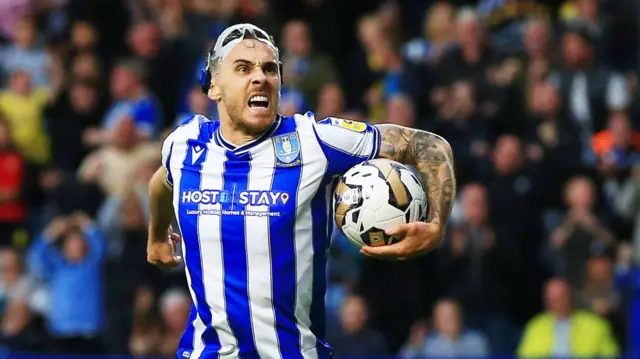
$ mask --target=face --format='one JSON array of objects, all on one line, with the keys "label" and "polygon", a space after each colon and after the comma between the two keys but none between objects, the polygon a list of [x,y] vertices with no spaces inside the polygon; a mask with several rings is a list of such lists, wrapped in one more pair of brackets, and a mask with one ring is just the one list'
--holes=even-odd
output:
[{"label": "face", "polygon": [[365,326],[367,319],[367,313],[365,304],[363,300],[359,298],[349,298],[344,302],[341,312],[341,321],[343,329],[348,332],[355,332],[361,329]]},{"label": "face", "polygon": [[435,329],[444,335],[449,336],[455,336],[460,332],[461,326],[461,320],[458,305],[452,302],[446,301],[438,304],[434,311],[434,323]]},{"label": "face", "polygon": [[96,102],[97,96],[96,91],[93,87],[83,84],[74,84],[70,90],[70,98],[72,105],[76,111],[82,112],[86,112],[92,110]]},{"label": "face", "polygon": [[122,67],[117,67],[112,72],[110,85],[111,95],[116,99],[120,100],[128,98],[131,91],[136,87],[138,83],[138,79],[129,69]]},{"label": "face", "polygon": [[65,237],[63,245],[63,252],[66,259],[70,262],[77,262],[81,261],[84,257],[86,250],[86,244],[81,234],[77,233],[71,233]]},{"label": "face", "polygon": [[0,277],[7,279],[10,278],[17,278],[22,272],[22,268],[20,260],[18,253],[13,250],[8,249],[0,251]]},{"label": "face", "polygon": [[322,89],[319,95],[319,108],[324,109],[320,112],[322,112],[327,116],[335,116],[340,113],[344,110],[344,96],[342,90],[339,85],[335,84],[326,84]]},{"label": "face", "polygon": [[547,284],[545,295],[545,300],[547,308],[549,311],[559,316],[564,316],[570,313],[571,307],[571,300],[570,289],[567,283],[561,280],[553,280]]},{"label": "face", "polygon": [[591,183],[587,179],[583,178],[576,178],[568,185],[567,190],[567,205],[571,207],[589,208],[593,205],[594,199],[594,191]]},{"label": "face", "polygon": [[613,272],[613,268],[612,261],[608,258],[600,257],[602,258],[594,258],[589,261],[588,266],[588,275],[591,279],[596,281],[603,282],[608,281],[612,279]]},{"label": "face", "polygon": [[73,24],[71,36],[73,45],[78,48],[83,49],[92,47],[95,43],[96,39],[96,35],[95,30],[89,23],[83,22],[77,22]]},{"label": "face", "polygon": [[578,10],[582,18],[590,20],[596,20],[598,17],[599,7],[598,0],[580,0],[576,3],[578,3]]},{"label": "face", "polygon": [[525,37],[524,41],[526,49],[530,52],[538,52],[546,50],[548,44],[549,36],[546,26],[540,22],[530,22],[525,33]]},{"label": "face", "polygon": [[229,120],[232,126],[246,134],[253,135],[259,135],[268,129],[275,119],[280,99],[280,77],[276,54],[268,45],[260,41],[251,39],[245,39],[236,45],[225,58],[218,73],[214,74],[213,85],[209,92],[209,97],[219,102],[218,107],[222,121]]},{"label": "face", "polygon": [[178,331],[183,330],[188,320],[190,305],[188,298],[185,298],[185,300],[180,302],[173,303],[173,305],[165,306],[162,311],[163,317],[168,327],[174,330]]},{"label": "face", "polygon": [[576,34],[567,34],[563,39],[562,46],[562,50],[564,59],[568,66],[577,66],[581,64],[584,60],[587,55],[588,48],[584,41],[581,37]]},{"label": "face", "polygon": [[143,58],[149,58],[155,56],[158,52],[160,48],[160,32],[156,26],[149,24],[143,24],[134,28],[131,33],[130,39],[131,47],[136,55]]},{"label": "face", "polygon": [[631,141],[631,134],[633,133],[631,130],[629,120],[626,114],[622,113],[615,113],[609,120],[609,128],[611,132],[613,139],[614,145],[619,148],[626,148]]},{"label": "face", "polygon": [[544,83],[535,85],[532,94],[532,100],[531,105],[532,109],[535,113],[542,114],[549,114],[554,113],[557,109],[559,105],[559,98],[558,93],[556,89],[553,85]]},{"label": "face", "polygon": [[435,4],[430,11],[426,25],[425,31],[429,38],[433,40],[438,40],[437,37],[446,36],[452,33],[454,29],[454,9],[450,3],[444,2]]},{"label": "face", "polygon": [[475,44],[479,43],[482,38],[482,25],[477,19],[473,18],[469,18],[460,20],[456,25],[457,30],[458,40],[461,44]]},{"label": "face", "polygon": [[15,40],[18,45],[22,47],[28,47],[32,46],[35,42],[36,38],[36,29],[35,25],[32,21],[28,20],[23,20],[19,22],[15,32]]},{"label": "face", "polygon": [[398,125],[411,127],[414,123],[415,117],[414,111],[410,103],[406,100],[402,98],[393,98],[388,100],[387,105],[387,122]]},{"label": "face", "polygon": [[483,187],[476,185],[470,185],[464,190],[462,198],[462,203],[464,216],[467,221],[472,224],[479,225],[485,221],[487,213],[487,204],[486,193]]},{"label": "face", "polygon": [[94,79],[99,77],[99,74],[97,60],[93,55],[79,55],[74,61],[72,67],[72,73],[74,77],[79,78],[87,78]]},{"label": "face", "polygon": [[507,135],[500,138],[497,142],[493,157],[495,169],[499,172],[505,174],[515,172],[519,167],[521,160],[521,146],[517,137]]},{"label": "face", "polygon": [[28,95],[31,91],[31,84],[30,77],[28,73],[20,70],[21,71],[17,71],[11,75],[10,84],[11,91],[17,94],[24,95]]},{"label": "face", "polygon": [[284,32],[284,40],[286,49],[290,52],[297,56],[306,56],[309,52],[311,48],[311,43],[309,37],[309,33],[307,25],[303,22],[299,21],[295,21],[286,25]]}]

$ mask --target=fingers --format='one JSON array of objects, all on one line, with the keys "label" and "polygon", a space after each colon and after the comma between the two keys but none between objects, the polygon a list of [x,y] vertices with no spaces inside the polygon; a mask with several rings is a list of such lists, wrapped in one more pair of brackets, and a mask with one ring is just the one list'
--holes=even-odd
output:
[{"label": "fingers", "polygon": [[407,235],[413,228],[413,223],[407,223],[409,224],[404,224],[398,225],[389,229],[385,230],[385,234],[395,236],[401,238]]},{"label": "fingers", "polygon": [[406,249],[406,243],[401,241],[391,245],[374,247],[368,246],[363,246],[360,251],[360,253],[366,256],[381,258],[398,259],[405,257]]},{"label": "fingers", "polygon": [[182,260],[181,256],[168,256],[159,260],[149,260],[150,263],[158,267],[166,269],[178,267],[181,264]]},{"label": "fingers", "polygon": [[179,234],[175,233],[172,233],[170,237],[173,244],[175,246],[179,243],[180,239],[180,238]]}]

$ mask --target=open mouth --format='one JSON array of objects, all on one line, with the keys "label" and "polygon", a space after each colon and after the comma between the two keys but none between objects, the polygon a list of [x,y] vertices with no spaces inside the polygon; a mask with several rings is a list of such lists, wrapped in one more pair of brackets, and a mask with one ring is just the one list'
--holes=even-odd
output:
[{"label": "open mouth", "polygon": [[269,100],[266,96],[260,95],[256,95],[251,97],[248,103],[249,107],[252,108],[268,108],[269,104]]}]

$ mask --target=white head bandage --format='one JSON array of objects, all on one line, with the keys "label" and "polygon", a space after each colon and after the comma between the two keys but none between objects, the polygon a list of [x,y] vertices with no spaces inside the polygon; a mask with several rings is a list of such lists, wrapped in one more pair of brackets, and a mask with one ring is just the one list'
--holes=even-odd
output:
[{"label": "white head bandage", "polygon": [[212,50],[209,54],[207,61],[207,69],[215,68],[223,62],[225,58],[235,46],[247,37],[260,41],[270,47],[276,53],[276,61],[279,62],[279,50],[275,45],[271,37],[263,30],[252,24],[238,24],[229,27],[219,36]]}]

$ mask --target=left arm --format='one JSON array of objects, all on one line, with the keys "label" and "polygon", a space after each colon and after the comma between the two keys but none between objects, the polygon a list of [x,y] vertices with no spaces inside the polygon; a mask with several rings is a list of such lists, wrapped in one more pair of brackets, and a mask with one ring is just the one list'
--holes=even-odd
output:
[{"label": "left arm", "polygon": [[436,224],[440,227],[440,234],[444,234],[444,229],[450,217],[453,205],[453,200],[456,194],[456,181],[454,171],[454,163],[452,150],[450,145],[446,140],[439,136],[429,132],[388,124],[376,125],[380,132],[381,146],[379,156],[400,162],[404,164],[415,166],[419,171],[424,189],[427,195],[430,211],[426,221]]}]

